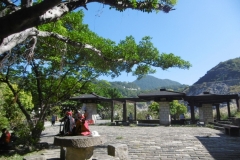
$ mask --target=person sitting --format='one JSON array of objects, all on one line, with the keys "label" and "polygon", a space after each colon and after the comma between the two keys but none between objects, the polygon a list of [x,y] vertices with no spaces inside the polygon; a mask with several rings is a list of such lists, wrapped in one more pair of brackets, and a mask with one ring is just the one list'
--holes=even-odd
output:
[{"label": "person sitting", "polygon": [[183,125],[185,122],[185,118],[184,114],[180,114],[179,119],[181,124]]},{"label": "person sitting", "polygon": [[11,135],[7,129],[5,128],[3,129],[2,130],[2,134],[0,140],[0,144],[1,148],[6,149],[8,149],[9,144],[11,139]]},{"label": "person sitting", "polygon": [[62,135],[72,135],[74,131],[73,131],[75,127],[75,120],[72,116],[72,112],[70,111],[69,111],[65,113],[65,117],[61,120],[59,121],[65,123],[63,124],[63,128],[61,132],[59,133]]},{"label": "person sitting", "polygon": [[55,124],[56,119],[55,114],[54,116],[53,114],[51,119],[52,125],[50,126],[54,126]]},{"label": "person sitting", "polygon": [[78,113],[78,121],[77,119],[76,124],[75,135],[84,135],[82,136],[90,135],[91,133],[89,129],[88,122],[86,120],[84,115],[80,113]]}]

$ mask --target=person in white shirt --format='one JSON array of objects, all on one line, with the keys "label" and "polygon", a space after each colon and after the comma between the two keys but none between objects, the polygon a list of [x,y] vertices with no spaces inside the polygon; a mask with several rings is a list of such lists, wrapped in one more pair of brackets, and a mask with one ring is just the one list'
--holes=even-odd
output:
[{"label": "person in white shirt", "polygon": [[185,118],[184,114],[180,114],[179,119],[181,124],[184,124],[185,122]]}]

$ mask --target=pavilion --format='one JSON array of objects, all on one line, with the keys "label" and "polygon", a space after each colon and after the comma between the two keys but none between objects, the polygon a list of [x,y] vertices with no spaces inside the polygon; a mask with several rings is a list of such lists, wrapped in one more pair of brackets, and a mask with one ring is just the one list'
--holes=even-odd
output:
[{"label": "pavilion", "polygon": [[116,98],[112,99],[100,96],[94,93],[88,94],[82,94],[82,95],[70,98],[70,99],[81,103],[86,104],[87,109],[90,116],[89,118],[94,120],[94,117],[97,113],[97,103],[103,102],[107,102],[111,103],[111,122],[115,121],[114,120],[114,104],[119,103],[123,105],[123,117],[122,121],[123,123],[128,121],[127,116],[127,103],[134,103],[134,112],[133,121],[137,121],[137,116],[136,118],[137,113],[136,104],[137,102],[141,102],[154,101],[159,103],[159,118],[160,116],[159,123],[161,125],[171,125],[170,107],[169,102],[172,102],[174,100],[182,100],[187,102],[190,107],[191,115],[191,120],[194,124],[195,120],[194,107],[199,107],[199,120],[206,123],[213,122],[213,113],[212,106],[216,106],[217,120],[220,120],[220,108],[219,110],[220,103],[227,103],[228,113],[228,117],[230,117],[230,103],[233,99],[236,100],[237,107],[239,111],[239,94],[222,95],[212,94],[208,92],[203,92],[205,93],[195,96],[188,96],[184,93],[180,92],[169,91],[165,89],[161,89],[158,91],[140,94],[137,96],[140,98]]},{"label": "pavilion", "polygon": [[171,124],[170,107],[169,102],[173,101],[174,100],[183,100],[186,95],[185,93],[170,91],[165,90],[167,89],[160,89],[160,91],[153,92],[141,94],[138,95],[139,98],[150,101],[154,101],[159,103],[159,123],[161,125],[169,125]]},{"label": "pavilion", "polygon": [[74,97],[72,97],[68,100],[78,101],[76,102],[81,103],[83,104],[82,109],[82,110],[87,111],[88,116],[86,118],[90,124],[95,124],[97,113],[97,104],[101,102],[101,101],[105,101],[109,102],[111,99],[104,97],[98,95],[94,93],[90,93],[92,94],[84,94]]},{"label": "pavilion", "polygon": [[237,94],[224,95],[212,94],[208,92],[202,92],[204,93],[199,95],[193,96],[187,96],[183,99],[186,101],[187,101],[189,106],[190,106],[191,116],[191,121],[193,122],[195,121],[194,106],[198,107],[199,109],[199,121],[205,122],[206,123],[215,121],[213,119],[213,113],[212,106],[216,106],[216,108],[217,120],[220,121],[220,108],[219,110],[220,103],[227,103],[228,112],[228,116],[229,118],[231,117],[230,112],[230,103],[233,99],[237,101],[236,102],[238,110],[239,110],[239,95]]}]

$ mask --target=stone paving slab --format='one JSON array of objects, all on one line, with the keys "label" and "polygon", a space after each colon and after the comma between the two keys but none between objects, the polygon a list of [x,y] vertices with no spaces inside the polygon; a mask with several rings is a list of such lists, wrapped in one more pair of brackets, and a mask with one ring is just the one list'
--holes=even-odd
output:
[{"label": "stone paving slab", "polygon": [[[104,145],[96,146],[94,152],[95,159],[101,159],[101,155],[107,155],[107,145],[109,144],[120,143],[128,145],[129,159],[134,160],[193,160],[197,159],[214,160],[240,160],[240,137],[231,137],[224,134],[221,131],[209,128],[203,127],[166,127],[162,126],[148,127],[138,126],[134,127],[126,126],[103,126],[91,125],[90,128],[91,131],[98,131],[100,135],[106,135],[108,140]],[[41,141],[50,143],[52,145],[54,137],[59,131],[59,126],[51,126],[46,128],[42,135]],[[56,147],[52,149],[47,150],[49,159],[61,157],[59,153],[60,149]]]}]

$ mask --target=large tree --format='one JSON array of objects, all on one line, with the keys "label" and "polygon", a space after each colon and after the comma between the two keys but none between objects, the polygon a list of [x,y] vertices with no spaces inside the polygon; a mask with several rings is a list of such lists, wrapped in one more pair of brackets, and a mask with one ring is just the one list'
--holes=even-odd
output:
[{"label": "large tree", "polygon": [[[169,54],[163,53],[161,55],[151,42],[151,37],[143,37],[139,43],[136,43],[134,37],[129,36],[118,44],[110,40],[98,36],[87,29],[86,25],[82,25],[81,12],[75,12],[74,10],[80,7],[87,8],[87,4],[95,2],[104,4],[121,11],[130,8],[146,12],[150,12],[156,10],[161,10],[167,13],[172,10],[173,3],[175,4],[174,0],[144,0],[146,1],[130,0],[123,1],[117,0],[77,0],[71,1],[49,0],[39,0],[34,5],[32,0],[15,1],[14,3],[10,0],[0,0],[0,61],[3,81],[12,84],[16,83],[23,90],[31,91],[32,93],[35,107],[41,108],[40,120],[44,120],[47,111],[52,104],[65,100],[79,91],[84,82],[100,75],[110,75],[113,77],[118,76],[124,71],[138,76],[139,78],[146,74],[154,72],[152,66],[164,69],[171,67],[175,67],[187,69],[191,66],[189,62],[185,61],[171,53]],[[17,97],[16,101],[28,120],[30,120],[29,114]],[[33,136],[38,137],[41,132],[41,127],[39,131],[36,127]],[[16,98],[19,92],[13,90],[13,94]]]},{"label": "large tree", "polygon": [[[76,41],[72,42],[68,37],[63,37],[50,32],[42,32],[38,30],[38,26],[48,23],[57,21],[63,16],[70,12],[74,11],[78,8],[83,8],[87,9],[87,5],[90,3],[101,3],[105,5],[108,5],[112,8],[114,8],[119,11],[123,11],[128,8],[145,12],[149,12],[161,10],[167,13],[172,10],[173,5],[176,3],[176,0],[141,0],[143,1],[137,0],[98,0],[70,0],[66,1],[56,0],[37,0],[37,3],[33,3],[33,0],[15,0],[14,2],[10,0],[0,0],[0,54],[7,54],[6,52],[11,50],[13,47],[31,37],[51,36],[61,40],[67,43],[71,43],[72,45],[76,45]],[[95,49],[99,55],[99,51],[94,46],[90,45],[90,46],[84,43],[78,42],[81,47]]]}]

